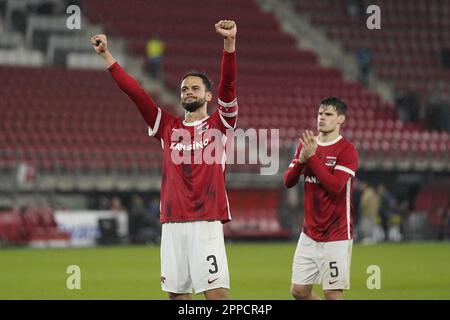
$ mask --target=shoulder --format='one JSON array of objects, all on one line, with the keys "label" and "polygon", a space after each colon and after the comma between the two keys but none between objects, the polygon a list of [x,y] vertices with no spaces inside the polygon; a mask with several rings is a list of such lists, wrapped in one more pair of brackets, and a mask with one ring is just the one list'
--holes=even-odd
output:
[{"label": "shoulder", "polygon": [[352,143],[348,140],[344,138],[341,140],[342,150],[344,152],[352,152],[357,153],[356,147],[355,147],[353,143]]},{"label": "shoulder", "polygon": [[355,147],[352,143],[345,139],[340,140],[340,144],[338,152],[338,157],[343,161],[351,161],[351,162],[355,161],[357,162],[359,157],[357,151]]},{"label": "shoulder", "polygon": [[182,126],[184,118],[181,117],[168,112],[167,111],[163,111],[163,115],[166,120],[171,124],[175,126]]},{"label": "shoulder", "polygon": [[183,128],[183,120],[182,118],[163,111],[161,114],[161,126],[167,131],[172,133],[172,129],[176,129]]}]

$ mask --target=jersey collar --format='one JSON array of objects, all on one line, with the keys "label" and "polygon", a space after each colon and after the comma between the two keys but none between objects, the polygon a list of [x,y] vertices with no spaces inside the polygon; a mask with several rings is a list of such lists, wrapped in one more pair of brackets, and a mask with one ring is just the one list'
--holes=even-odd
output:
[{"label": "jersey collar", "polygon": [[323,146],[323,147],[332,145],[336,143],[343,138],[340,134],[337,138],[331,141],[327,142],[320,142],[318,136],[317,139],[317,143],[319,146]]},{"label": "jersey collar", "polygon": [[203,122],[209,118],[209,116],[208,116],[204,118],[193,122],[185,122],[187,121],[183,120],[183,125],[186,126],[193,126],[201,124]]}]

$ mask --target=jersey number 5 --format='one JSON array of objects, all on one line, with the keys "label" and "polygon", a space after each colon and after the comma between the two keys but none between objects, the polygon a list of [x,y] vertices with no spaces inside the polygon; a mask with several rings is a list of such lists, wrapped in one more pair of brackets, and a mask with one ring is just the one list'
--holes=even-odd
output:
[{"label": "jersey number 5", "polygon": [[338,276],[338,269],[336,265],[337,262],[335,261],[333,261],[329,263],[330,270],[331,270],[330,275],[333,279],[334,278]]}]

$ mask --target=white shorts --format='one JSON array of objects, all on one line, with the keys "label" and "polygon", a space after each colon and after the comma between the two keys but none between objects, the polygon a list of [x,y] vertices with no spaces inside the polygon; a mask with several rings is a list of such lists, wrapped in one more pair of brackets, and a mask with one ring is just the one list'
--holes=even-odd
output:
[{"label": "white shorts", "polygon": [[301,233],[297,246],[294,257],[291,282],[294,284],[305,285],[321,284],[323,290],[327,290],[350,289],[350,270],[352,247],[353,240],[346,240],[327,242],[316,242],[305,234]]},{"label": "white shorts", "polygon": [[223,232],[223,224],[219,221],[196,221],[192,222],[166,223],[162,224],[161,253],[161,286],[163,291],[180,294],[191,293],[193,288],[195,293],[200,293],[210,289],[223,288],[230,288],[229,274]]}]

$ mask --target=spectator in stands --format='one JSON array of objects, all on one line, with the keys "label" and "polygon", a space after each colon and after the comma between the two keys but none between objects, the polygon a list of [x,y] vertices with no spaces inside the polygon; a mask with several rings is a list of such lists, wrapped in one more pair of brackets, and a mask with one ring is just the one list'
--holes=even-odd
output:
[{"label": "spectator in stands", "polygon": [[152,220],[157,219],[159,222],[160,208],[160,201],[159,197],[153,197],[149,202],[148,208],[148,212]]},{"label": "spectator in stands", "polygon": [[298,228],[300,223],[298,215],[302,210],[298,204],[298,198],[299,196],[297,188],[296,189],[286,190],[282,193],[283,200],[279,202],[278,215],[278,220],[281,227],[285,230],[292,232],[293,235],[299,236],[300,234]]},{"label": "spectator in stands", "polygon": [[446,131],[450,131],[450,101],[448,93],[441,89],[440,92],[435,92],[431,95],[430,102],[425,109],[426,114],[425,119],[425,125],[426,129],[431,130]]},{"label": "spectator in stands", "polygon": [[360,237],[359,233],[360,211],[360,203],[362,192],[363,191],[362,186],[363,184],[361,179],[355,179],[353,187],[353,203],[354,213],[353,217],[354,233],[354,240],[358,242]]},{"label": "spectator in stands", "polygon": [[143,221],[147,213],[144,203],[143,198],[138,195],[133,195],[131,199],[131,203],[128,210],[128,231],[131,243],[139,243],[138,238],[138,234],[143,225]]},{"label": "spectator in stands", "polygon": [[401,199],[397,202],[396,211],[395,209],[396,213],[399,217],[399,232],[401,236],[402,239],[406,239],[408,236],[406,231],[407,229],[407,224],[410,213],[410,205],[408,201],[409,200]]},{"label": "spectator in stands", "polygon": [[370,77],[372,66],[372,54],[370,49],[366,47],[362,47],[357,49],[356,54],[356,59],[358,64],[359,72],[359,81],[364,87],[368,87],[370,84]]},{"label": "spectator in stands", "polygon": [[382,183],[377,185],[377,191],[379,198],[379,215],[381,220],[381,224],[383,231],[385,241],[390,241],[389,237],[390,223],[391,217],[394,213],[394,209],[396,205],[396,201],[395,199]]},{"label": "spectator in stands", "polygon": [[150,210],[151,208],[147,209],[141,196],[137,195],[133,195],[130,207],[128,211],[129,221],[129,231],[130,239],[131,243],[158,243],[160,238],[159,208],[159,202],[158,205],[158,214],[156,215]]},{"label": "spectator in stands", "polygon": [[378,225],[380,201],[379,197],[376,191],[368,182],[362,181],[362,191],[360,203],[360,208],[359,208],[361,216],[359,227],[361,238],[362,243],[366,244],[370,244],[375,243],[379,241],[381,237]]},{"label": "spectator in stands", "polygon": [[362,0],[347,0],[347,14],[353,19],[359,19],[365,16],[367,6],[366,1]]},{"label": "spectator in stands", "polygon": [[163,53],[164,55],[166,45],[157,35],[153,36],[147,41],[146,46],[147,66],[150,76],[154,79],[163,80],[162,71],[162,67]]},{"label": "spectator in stands", "polygon": [[37,173],[37,171],[35,165],[31,163],[24,162],[20,162],[19,164],[18,162],[17,169],[16,180],[19,185],[34,183],[36,179]]},{"label": "spectator in stands", "polygon": [[390,216],[389,223],[389,228],[388,235],[389,241],[399,242],[403,240],[402,227],[402,218],[400,214],[396,211]]},{"label": "spectator in stands", "polygon": [[98,201],[98,209],[101,210],[109,210],[111,206],[111,204],[110,199],[106,196],[103,195],[102,197],[101,195]]},{"label": "spectator in stands", "polygon": [[439,208],[438,211],[439,218],[438,233],[438,240],[449,240],[450,238],[450,206],[449,206],[445,208]]},{"label": "spectator in stands", "polygon": [[450,48],[445,48],[441,49],[441,54],[442,64],[443,68],[448,69],[450,69]]},{"label": "spectator in stands", "polygon": [[111,203],[110,210],[116,212],[125,211],[125,209],[122,203],[121,197],[115,196],[111,199]]},{"label": "spectator in stands", "polygon": [[446,230],[444,234],[444,239],[449,240],[450,240],[450,205],[449,205],[446,210],[446,214],[447,224]]},{"label": "spectator in stands", "polygon": [[404,90],[398,90],[396,93],[395,101],[398,117],[400,121],[407,122],[415,122],[419,121],[420,115],[420,104],[418,95],[416,91],[412,88]]},{"label": "spectator in stands", "polygon": [[160,219],[160,201],[159,197],[154,197],[150,200],[148,210],[147,219],[146,219],[148,227],[152,230],[152,236],[153,234],[152,242],[157,244],[160,240],[161,236],[161,224],[159,223]]}]

